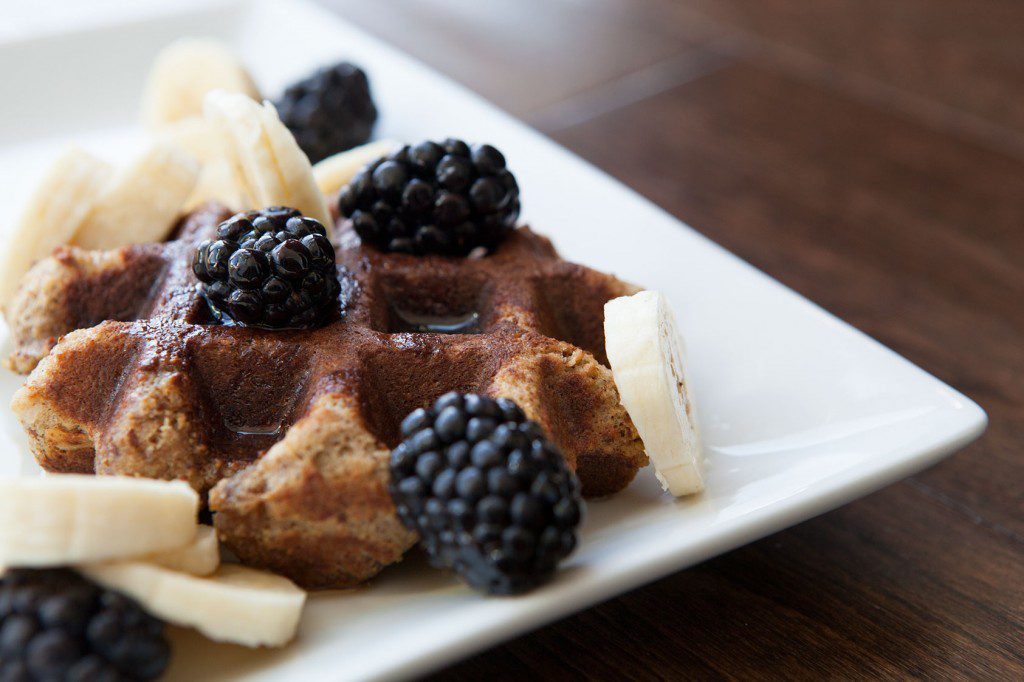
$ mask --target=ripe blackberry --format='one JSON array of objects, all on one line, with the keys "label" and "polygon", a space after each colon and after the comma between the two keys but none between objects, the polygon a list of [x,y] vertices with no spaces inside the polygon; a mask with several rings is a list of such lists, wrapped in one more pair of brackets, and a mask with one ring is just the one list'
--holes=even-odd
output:
[{"label": "ripe blackberry", "polygon": [[275,104],[281,119],[291,131],[300,147],[307,155],[312,163],[365,142],[369,139],[377,114],[371,95],[366,74],[359,67],[347,62],[342,62],[332,66],[321,68],[308,77],[289,86]]},{"label": "ripe blackberry", "polygon": [[270,207],[262,210],[239,213],[218,225],[218,239],[201,241],[197,246],[192,261],[193,271],[201,283],[202,292],[214,316],[222,321],[240,325],[275,329],[290,328],[309,328],[317,325],[335,308],[340,288],[336,270],[334,249],[323,225],[314,219],[303,217],[299,211],[284,207]]},{"label": "ripe blackberry", "polygon": [[392,452],[390,462],[391,478],[389,490],[404,525],[418,533],[433,565],[453,569],[472,587],[491,594],[515,594],[527,591],[550,578],[559,562],[577,546],[576,531],[583,507],[579,483],[558,450],[536,422],[527,420],[515,402],[472,394],[448,393],[438,399],[431,408],[412,411],[400,425],[404,440]]},{"label": "ripe blackberry", "polygon": [[383,250],[417,254],[434,254],[465,256],[479,246],[492,251],[514,228],[520,211],[519,188],[500,151],[489,145],[469,146],[460,140],[448,139],[441,143],[426,141],[414,146],[406,146],[366,166],[340,191],[338,202],[340,215],[351,219],[354,228],[363,241]]},{"label": "ripe blackberry", "polygon": [[151,680],[162,674],[169,664],[170,648],[164,634],[164,623],[145,612],[136,602],[120,594],[100,588],[73,571],[65,569],[10,569],[0,582],[0,680],[25,682],[59,680],[71,682],[137,680]]}]

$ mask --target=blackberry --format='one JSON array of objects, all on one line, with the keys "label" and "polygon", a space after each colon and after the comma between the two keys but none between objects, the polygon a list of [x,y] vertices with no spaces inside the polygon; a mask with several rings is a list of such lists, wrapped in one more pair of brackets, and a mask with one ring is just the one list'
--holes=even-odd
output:
[{"label": "blackberry", "polygon": [[406,146],[364,167],[338,195],[339,215],[349,218],[362,240],[382,250],[418,254],[467,255],[479,246],[491,251],[513,230],[520,211],[519,188],[500,151],[487,144],[471,147],[457,138],[438,143],[426,141],[414,146]]},{"label": "blackberry", "polygon": [[420,534],[423,545],[435,567],[453,568],[468,585],[490,594],[510,595],[525,592],[550,578],[559,562],[575,548],[583,504],[578,481],[559,451],[536,422],[528,421],[515,402],[472,394],[447,393],[427,409],[416,409],[403,420],[400,431],[404,439],[392,452],[390,460],[391,481],[388,488],[404,525]]},{"label": "blackberry", "polygon": [[151,680],[162,674],[169,664],[170,648],[164,633],[164,623],[145,612],[136,602],[120,594],[100,588],[73,571],[66,569],[10,569],[0,582],[0,680],[37,681],[64,680],[69,682],[140,680]]},{"label": "blackberry", "polygon": [[275,104],[281,119],[290,130],[301,148],[313,163],[367,141],[377,118],[377,110],[372,99],[367,77],[363,70],[347,61],[323,68],[288,87]]},{"label": "blackberry", "polygon": [[191,268],[201,283],[201,290],[214,316],[223,322],[246,326],[277,329],[288,328],[310,328],[322,322],[335,307],[340,290],[336,269],[334,248],[327,236],[324,226],[314,219],[303,217],[299,211],[284,207],[270,207],[262,210],[239,213],[218,225],[217,240],[205,240],[196,245]]}]

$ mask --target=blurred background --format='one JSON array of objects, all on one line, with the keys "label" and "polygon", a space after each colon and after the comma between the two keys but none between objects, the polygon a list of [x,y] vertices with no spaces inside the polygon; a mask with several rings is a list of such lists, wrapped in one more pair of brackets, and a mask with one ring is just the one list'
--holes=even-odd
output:
[{"label": "blurred background", "polygon": [[[441,673],[439,679],[550,679],[861,678],[1024,679],[1024,485],[1024,196],[1024,1],[1004,0],[315,0],[358,26],[469,87],[641,193],[701,232],[975,399],[990,413],[990,430],[980,441],[934,468],[828,514],[663,580],[463,662]],[[124,0],[0,2],[0,37],[70,20],[101,23],[108,14],[127,12]]]}]

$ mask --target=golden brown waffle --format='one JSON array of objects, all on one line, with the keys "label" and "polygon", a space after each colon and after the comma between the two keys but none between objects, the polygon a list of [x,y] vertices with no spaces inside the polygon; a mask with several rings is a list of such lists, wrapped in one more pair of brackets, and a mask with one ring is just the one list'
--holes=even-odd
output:
[{"label": "golden brown waffle", "polygon": [[11,365],[24,370],[66,333],[37,366],[13,402],[40,464],[48,470],[185,479],[208,496],[220,536],[245,562],[274,569],[309,587],[341,586],[363,581],[400,557],[416,539],[400,525],[386,491],[388,452],[398,441],[398,424],[404,415],[452,389],[510,397],[545,428],[579,474],[585,495],[606,495],[624,488],[646,462],[641,441],[620,402],[603,351],[603,305],[608,299],[637,291],[616,278],[559,259],[549,241],[521,227],[494,254],[479,260],[385,254],[363,246],[343,227],[337,255],[346,308],[320,330],[267,331],[213,324],[189,266],[195,241],[211,235],[228,212],[209,206],[185,220],[175,241],[97,253],[67,248],[35,267],[8,313],[16,346]]}]

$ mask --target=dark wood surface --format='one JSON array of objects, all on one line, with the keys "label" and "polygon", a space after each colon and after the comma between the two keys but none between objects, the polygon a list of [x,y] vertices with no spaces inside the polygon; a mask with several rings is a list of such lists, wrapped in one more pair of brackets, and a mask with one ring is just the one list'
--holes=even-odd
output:
[{"label": "dark wood surface", "polygon": [[938,466],[845,507],[675,575],[474,657],[440,673],[437,679],[544,679],[863,678],[1024,679],[1024,206],[1024,4],[1015,0],[439,0],[323,0],[353,21],[476,90],[637,190],[721,244],[970,395],[988,411],[992,423],[983,439]]}]

